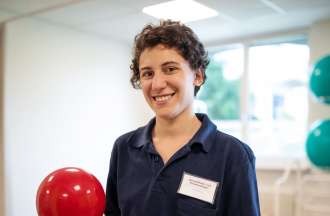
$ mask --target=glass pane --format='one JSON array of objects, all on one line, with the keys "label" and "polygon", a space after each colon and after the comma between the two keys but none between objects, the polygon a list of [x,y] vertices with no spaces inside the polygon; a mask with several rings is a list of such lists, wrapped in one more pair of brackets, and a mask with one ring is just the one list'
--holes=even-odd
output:
[{"label": "glass pane", "polygon": [[243,48],[238,48],[229,50],[221,51],[215,53],[210,56],[210,63],[206,72],[207,76],[207,80],[198,94],[196,104],[201,104],[196,107],[204,107],[205,112],[207,112],[209,116],[214,122],[218,124],[219,129],[238,137],[241,137],[240,110],[240,78],[243,72]]},{"label": "glass pane", "polygon": [[249,108],[248,143],[250,143],[257,154],[265,156],[270,155],[278,155],[291,157],[296,156],[298,157],[304,155],[304,144],[306,131],[307,113],[307,90],[309,50],[308,46],[303,44],[295,44],[283,43],[275,45],[256,46],[249,49],[249,84],[250,88],[249,103]]}]

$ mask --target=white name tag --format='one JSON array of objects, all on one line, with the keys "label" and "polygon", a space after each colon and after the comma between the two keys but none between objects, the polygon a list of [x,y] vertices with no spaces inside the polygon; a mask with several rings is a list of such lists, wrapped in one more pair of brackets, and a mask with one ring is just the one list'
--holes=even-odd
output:
[{"label": "white name tag", "polygon": [[214,201],[219,182],[214,181],[199,177],[192,175],[188,173],[184,172],[181,181],[181,183],[177,192],[181,194],[205,201],[209,203],[214,204]]}]

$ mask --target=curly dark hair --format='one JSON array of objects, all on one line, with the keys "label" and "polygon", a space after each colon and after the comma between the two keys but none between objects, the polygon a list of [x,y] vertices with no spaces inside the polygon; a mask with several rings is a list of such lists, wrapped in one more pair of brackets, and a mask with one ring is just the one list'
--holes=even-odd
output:
[{"label": "curly dark hair", "polygon": [[[141,87],[139,68],[139,59],[141,54],[146,48],[150,48],[154,47],[159,44],[161,44],[169,48],[175,48],[188,63],[193,70],[201,70],[204,79],[202,84],[206,81],[206,76],[205,71],[209,63],[208,55],[204,48],[203,44],[199,40],[196,34],[188,27],[180,22],[168,20],[161,20],[159,25],[155,25],[151,24],[146,25],[141,32],[135,36],[133,52],[133,57],[132,62],[130,66],[132,73],[130,81],[132,85],[135,89],[140,89]],[[200,86],[195,86],[194,95],[196,95],[200,88]]]}]

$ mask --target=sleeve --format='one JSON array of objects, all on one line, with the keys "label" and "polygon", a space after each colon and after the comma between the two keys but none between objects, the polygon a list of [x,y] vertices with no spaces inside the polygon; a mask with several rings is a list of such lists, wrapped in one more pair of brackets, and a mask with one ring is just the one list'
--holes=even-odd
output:
[{"label": "sleeve", "polygon": [[225,206],[224,215],[227,216],[237,215],[238,216],[260,216],[260,211],[258,191],[256,175],[255,168],[255,160],[254,155],[252,159],[247,159],[244,163],[239,166],[235,167],[230,173],[231,173],[227,182],[224,186],[225,194]]},{"label": "sleeve", "polygon": [[117,168],[118,150],[117,143],[116,141],[112,150],[110,161],[109,171],[107,180],[106,191],[106,202],[105,213],[104,211],[105,216],[120,216],[121,214],[120,209],[118,205],[117,183]]}]

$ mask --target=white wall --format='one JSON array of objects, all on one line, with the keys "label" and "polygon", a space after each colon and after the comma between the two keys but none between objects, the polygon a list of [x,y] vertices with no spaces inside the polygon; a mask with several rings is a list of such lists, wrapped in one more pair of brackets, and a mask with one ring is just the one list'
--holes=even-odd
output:
[{"label": "white wall", "polygon": [[0,24],[0,215],[4,215],[4,199],[5,201],[4,194],[4,133],[3,128],[4,124],[3,113],[3,80],[4,76],[3,59],[4,61],[3,54],[3,48],[4,40],[3,42],[4,36],[4,26]]},{"label": "white wall", "polygon": [[35,197],[38,186],[42,179],[53,170],[67,166],[75,166],[80,167],[92,173],[105,185],[110,154],[113,143],[116,137],[145,123],[150,116],[143,101],[142,94],[132,89],[129,83],[130,46],[114,41],[106,41],[93,36],[79,33],[72,30],[31,19],[25,19],[6,24],[4,95],[4,122],[5,186],[6,216],[37,215],[35,208]]}]

